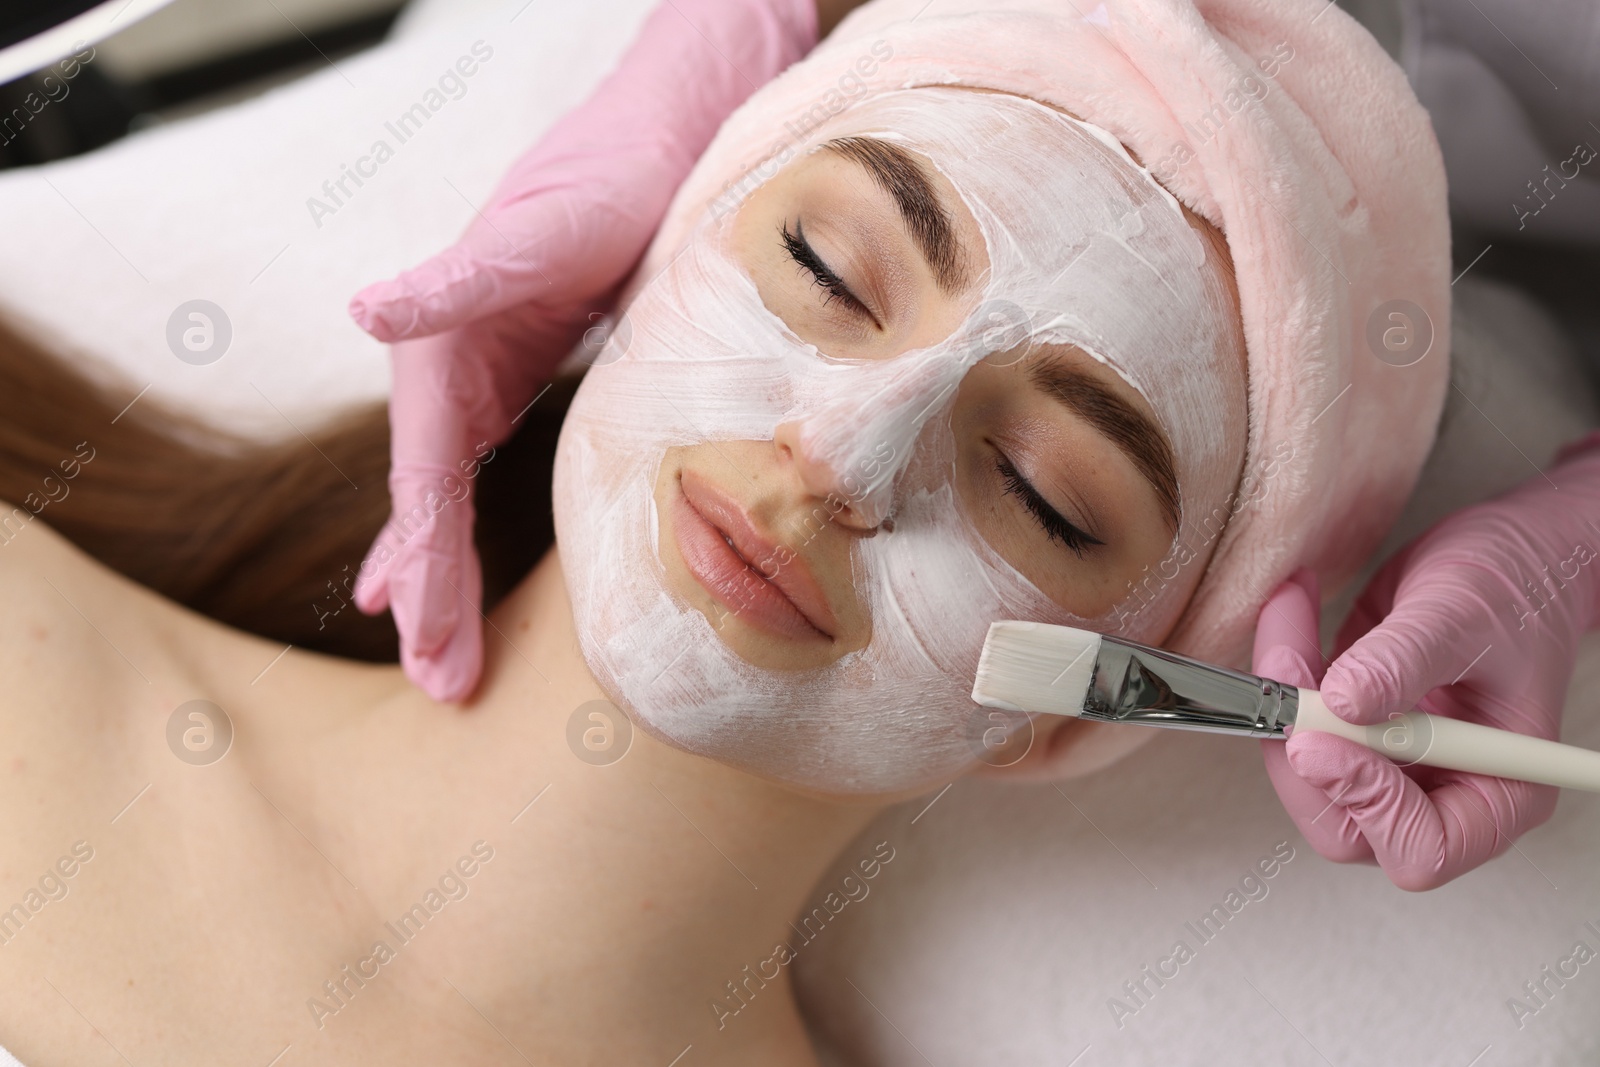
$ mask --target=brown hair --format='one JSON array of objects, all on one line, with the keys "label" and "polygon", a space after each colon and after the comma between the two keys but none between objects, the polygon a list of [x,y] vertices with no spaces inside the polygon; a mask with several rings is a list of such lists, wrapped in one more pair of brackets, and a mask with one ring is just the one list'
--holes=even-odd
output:
[{"label": "brown hair", "polygon": [[[364,616],[353,605],[340,609],[369,546],[388,516],[389,433],[386,408],[381,402],[355,408],[310,434],[263,443],[213,426],[146,396],[127,407],[136,390],[50,353],[0,321],[0,502],[0,552],[34,515],[109,567],[199,612],[254,634],[333,654],[378,661],[398,659],[397,637],[390,615]],[[483,562],[486,611],[522,578],[554,539],[550,507],[550,478],[556,438],[577,379],[555,383],[511,442],[485,459],[476,490],[478,548]]]}]

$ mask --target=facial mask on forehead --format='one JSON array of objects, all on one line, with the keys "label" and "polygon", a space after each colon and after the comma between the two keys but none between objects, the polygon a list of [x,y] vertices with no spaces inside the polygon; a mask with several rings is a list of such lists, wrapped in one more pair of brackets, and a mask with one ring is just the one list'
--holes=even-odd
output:
[{"label": "facial mask on forehead", "polygon": [[[1008,95],[923,87],[868,99],[815,132],[816,142],[852,135],[880,137],[920,154],[947,177],[977,221],[991,262],[964,325],[938,344],[879,361],[837,361],[801,340],[762,304],[755,285],[730,252],[733,213],[704,220],[681,253],[634,300],[625,351],[604,354],[582,385],[563,428],[554,483],[558,537],[585,658],[599,681],[642,727],[670,743],[758,774],[828,793],[892,793],[943,782],[976,762],[969,688],[989,622],[1006,617],[1096,626],[1053,603],[987,545],[964,515],[954,485],[955,445],[948,412],[963,375],[981,358],[1010,363],[1030,344],[1075,344],[1115,370],[1149,401],[1175,452],[1182,503],[1181,541],[1192,519],[1221,505],[1238,467],[1225,426],[1243,427],[1243,386],[1227,352],[1237,332],[1221,282],[1206,268],[1204,242],[1169,196],[1107,134],[1036,103]],[[759,669],[731,652],[702,613],[676,599],[664,584],[653,485],[668,447],[720,441],[771,441],[783,422],[799,423],[801,449],[834,473],[840,495],[872,523],[892,515],[892,526],[855,541],[853,577],[873,628],[868,646],[812,671]],[[1158,598],[1138,614],[1132,636],[1151,636],[1182,608]],[[839,509],[818,499],[820,522]],[[803,533],[789,544],[803,556]]]}]

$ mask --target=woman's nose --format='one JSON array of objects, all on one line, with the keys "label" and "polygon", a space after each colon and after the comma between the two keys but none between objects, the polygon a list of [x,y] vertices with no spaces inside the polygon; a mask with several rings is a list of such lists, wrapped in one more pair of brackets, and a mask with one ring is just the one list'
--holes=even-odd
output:
[{"label": "woman's nose", "polygon": [[884,516],[877,514],[862,483],[835,469],[835,465],[817,457],[816,449],[807,443],[804,422],[792,421],[779,424],[775,431],[774,442],[781,465],[792,465],[795,475],[808,494],[822,501],[829,511],[832,521],[845,528],[867,532],[881,524]]}]

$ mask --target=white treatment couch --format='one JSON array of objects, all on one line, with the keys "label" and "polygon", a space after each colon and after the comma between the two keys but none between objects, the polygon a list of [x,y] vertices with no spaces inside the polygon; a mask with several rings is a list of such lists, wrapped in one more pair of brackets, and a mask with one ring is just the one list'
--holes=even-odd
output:
[{"label": "white treatment couch", "polygon": [[[1405,895],[1372,867],[1332,865],[1313,854],[1278,806],[1253,743],[1169,733],[1109,770],[1055,787],[969,781],[887,812],[839,861],[848,865],[886,839],[896,851],[864,899],[849,904],[799,956],[796,979],[815,1033],[836,1063],[858,1065],[1338,1064],[1559,1065],[1600,1062],[1600,962],[1585,966],[1518,1028],[1506,1002],[1569,956],[1579,939],[1600,951],[1600,798],[1568,793],[1551,821],[1484,868],[1434,893]],[[132,398],[142,388],[259,435],[289,435],[345,404],[386,394],[386,352],[348,321],[343,306],[354,291],[441,248],[459,232],[509,162],[608,69],[654,0],[437,2],[413,8],[386,44],[254,100],[135,135],[90,156],[0,177],[0,309],[58,348],[80,351],[120,369]],[[1399,535],[1414,533],[1433,515],[1528,477],[1562,441],[1595,424],[1596,408],[1554,323],[1513,291],[1467,276],[1457,284],[1457,383],[1446,435]],[[494,56],[334,213],[315,220],[306,202],[359,157],[479,39]],[[216,302],[232,321],[231,349],[209,366],[180,362],[167,347],[166,324],[174,309],[193,298]],[[1568,741],[1600,748],[1600,637],[1586,644],[1564,732]],[[1220,903],[1229,919],[1204,941],[1189,931]],[[1244,879],[1278,849],[1271,879]],[[1157,988],[1142,968],[1177,970]],[[1164,964],[1182,938],[1193,958]],[[1135,1000],[1124,985],[1144,981],[1146,995]]]}]

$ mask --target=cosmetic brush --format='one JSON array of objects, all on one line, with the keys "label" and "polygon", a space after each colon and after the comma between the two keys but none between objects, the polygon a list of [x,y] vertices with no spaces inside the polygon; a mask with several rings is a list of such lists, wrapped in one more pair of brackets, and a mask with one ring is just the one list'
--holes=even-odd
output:
[{"label": "cosmetic brush", "polygon": [[1372,725],[1350,724],[1330,711],[1317,692],[1073,627],[1014,621],[991,623],[981,656],[971,697],[980,705],[1011,711],[1071,716],[1087,720],[1196,730],[1270,739],[1284,739],[1286,728],[1322,731],[1355,741],[1404,765],[1413,763],[1600,793],[1600,752],[1413,710]]}]

